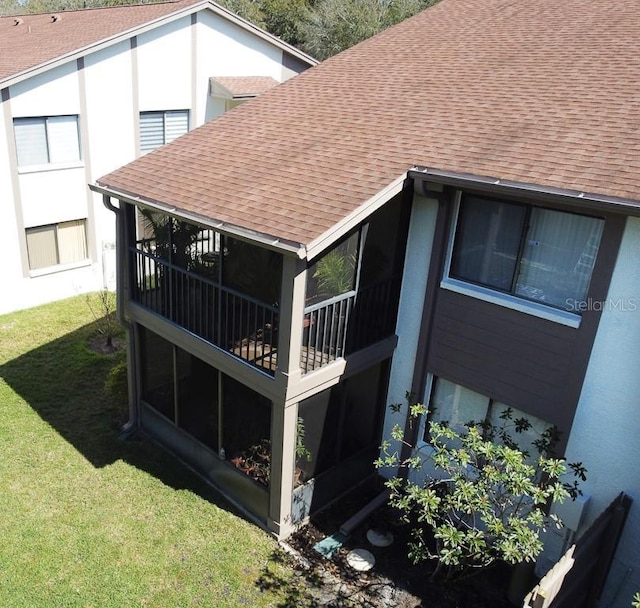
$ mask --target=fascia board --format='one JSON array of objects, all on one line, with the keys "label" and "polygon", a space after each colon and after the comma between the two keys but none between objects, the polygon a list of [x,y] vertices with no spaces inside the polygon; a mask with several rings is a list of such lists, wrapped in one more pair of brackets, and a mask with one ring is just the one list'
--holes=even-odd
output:
[{"label": "fascia board", "polygon": [[316,257],[358,225],[392,198],[403,190],[404,184],[407,178],[407,173],[405,172],[361,205],[355,210],[327,231],[315,239],[307,245],[307,259],[310,261]]},{"label": "fascia board", "polygon": [[10,87],[23,81],[72,61],[147,32],[161,25],[167,24],[189,15],[205,10],[209,10],[215,14],[233,23],[303,61],[311,67],[319,62],[273,35],[268,33],[240,17],[212,2],[206,0],[176,12],[159,17],[142,25],[134,27],[107,38],[101,40],[20,72],[0,81],[0,88]]},{"label": "fascia board", "polygon": [[461,188],[471,188],[491,194],[506,194],[515,195],[523,198],[561,203],[579,207],[615,212],[633,216],[640,216],[640,200],[623,198],[601,194],[508,180],[487,176],[481,176],[428,167],[414,166],[409,172],[409,177],[417,181],[431,182]]}]

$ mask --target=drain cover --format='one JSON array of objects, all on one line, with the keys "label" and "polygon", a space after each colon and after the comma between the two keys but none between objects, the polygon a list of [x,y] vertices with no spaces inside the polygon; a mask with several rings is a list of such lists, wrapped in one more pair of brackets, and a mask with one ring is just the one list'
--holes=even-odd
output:
[{"label": "drain cover", "polygon": [[368,529],[366,536],[368,540],[373,546],[380,547],[386,547],[392,544],[394,538],[393,533],[387,531],[383,531],[374,529]]},{"label": "drain cover", "polygon": [[325,538],[319,542],[313,547],[315,551],[328,558],[331,558],[340,548],[346,540],[346,537],[340,533],[335,534]]},{"label": "drain cover", "polygon": [[375,564],[375,557],[369,551],[359,548],[351,551],[347,554],[347,563],[355,570],[362,572],[372,569]]}]

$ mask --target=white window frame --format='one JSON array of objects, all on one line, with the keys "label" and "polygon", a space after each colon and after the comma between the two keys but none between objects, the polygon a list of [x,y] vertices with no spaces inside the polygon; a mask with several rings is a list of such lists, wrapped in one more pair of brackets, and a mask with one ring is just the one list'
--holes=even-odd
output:
[{"label": "white window frame", "polygon": [[[140,154],[144,155],[168,143],[189,132],[190,128],[190,111],[186,109],[176,110],[141,111],[139,118],[140,123],[139,130],[139,140]],[[162,142],[146,143],[143,138],[143,123],[146,118],[153,118],[151,117],[161,118],[162,122],[161,128],[162,132]],[[168,133],[167,124],[167,119],[173,116],[177,118],[186,119],[186,130],[182,131],[177,135],[172,136]]]},{"label": "white window frame", "polygon": [[[67,115],[24,117],[15,117],[13,120],[16,151],[19,173],[25,173],[46,170],[52,170],[78,167],[82,167],[82,150],[79,125],[79,115],[74,114]],[[44,142],[45,150],[40,150],[46,158],[46,162],[32,163],[20,163],[20,138],[18,134],[19,126],[29,123],[41,122],[44,129]],[[75,141],[56,140],[60,131],[56,128],[56,123],[64,119],[72,119],[75,123]],[[57,161],[56,156],[64,153],[64,146],[70,146],[74,153],[72,158]]]},{"label": "white window frame", "polygon": [[[78,219],[37,226],[30,226],[25,229],[25,241],[27,252],[27,261],[29,265],[29,272],[31,277],[35,277],[48,274],[90,265],[91,261],[89,251],[87,224],[87,218],[78,218]],[[47,266],[43,266],[36,268],[31,268],[31,262],[29,254],[28,235],[31,230],[41,229],[52,228],[54,232],[55,252],[57,263]],[[82,222],[84,230],[84,258],[65,263],[60,263],[60,245],[58,233],[61,227],[74,222]]]},{"label": "white window frame", "polygon": [[581,321],[581,314],[563,310],[514,295],[502,292],[455,278],[450,275],[453,251],[463,192],[457,190],[454,202],[454,210],[450,228],[450,237],[448,241],[443,278],[440,284],[441,288],[513,310],[521,312],[573,328],[579,328]]}]

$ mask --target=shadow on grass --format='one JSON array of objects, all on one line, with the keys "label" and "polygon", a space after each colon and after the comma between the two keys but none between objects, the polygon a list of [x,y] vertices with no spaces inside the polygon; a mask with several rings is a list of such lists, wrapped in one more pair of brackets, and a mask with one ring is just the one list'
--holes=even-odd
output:
[{"label": "shadow on grass", "polygon": [[298,577],[284,576],[279,572],[278,565],[291,567],[291,560],[283,551],[278,549],[271,554],[269,562],[256,582],[257,587],[264,592],[276,592],[282,599],[274,608],[316,608],[327,605],[316,597],[324,586],[321,578],[315,569],[306,570],[294,564]]},{"label": "shadow on grass", "polygon": [[94,466],[100,468],[121,460],[152,475],[174,489],[187,489],[229,511],[239,514],[218,492],[158,445],[144,437],[124,441],[119,438],[119,424],[126,420],[126,411],[105,393],[104,384],[109,371],[125,353],[108,355],[96,353],[88,348],[88,342],[98,334],[99,322],[93,322],[17,357],[0,366],[0,375],[13,390],[29,404],[31,408]]}]

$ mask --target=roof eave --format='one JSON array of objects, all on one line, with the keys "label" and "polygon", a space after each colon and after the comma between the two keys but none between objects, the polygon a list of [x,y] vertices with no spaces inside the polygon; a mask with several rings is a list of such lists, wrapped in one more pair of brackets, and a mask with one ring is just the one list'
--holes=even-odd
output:
[{"label": "roof eave", "polygon": [[174,206],[121,191],[115,188],[97,183],[88,185],[91,190],[104,196],[112,197],[129,204],[138,205],[176,217],[242,240],[252,242],[289,256],[295,256],[301,259],[305,259],[307,255],[306,249],[303,244],[296,243],[280,239],[266,233],[262,233],[194,213],[178,209]]},{"label": "roof eave", "polygon": [[429,182],[461,188],[465,187],[490,194],[505,194],[516,195],[524,198],[550,202],[561,202],[575,206],[604,210],[635,216],[640,216],[640,200],[617,197],[601,194],[515,181],[486,176],[482,176],[419,166],[414,166],[408,173],[408,177],[420,182]]}]

